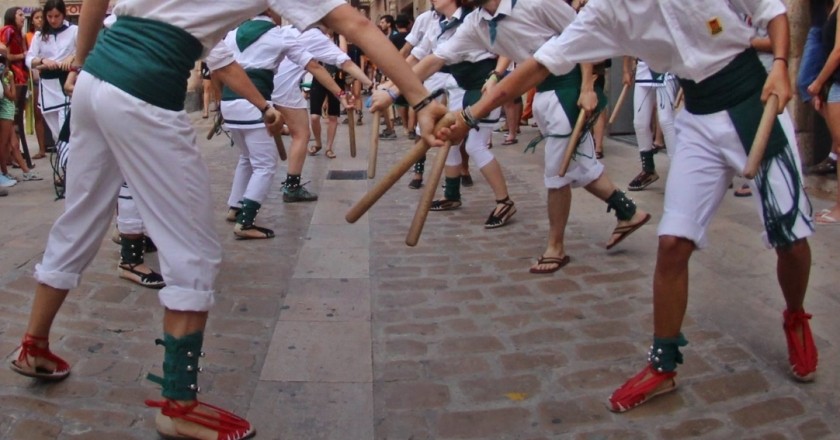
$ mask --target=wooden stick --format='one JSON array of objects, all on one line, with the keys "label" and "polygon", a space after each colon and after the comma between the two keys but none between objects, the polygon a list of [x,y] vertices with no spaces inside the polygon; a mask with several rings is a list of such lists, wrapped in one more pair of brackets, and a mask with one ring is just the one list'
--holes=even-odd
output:
[{"label": "wooden stick", "polygon": [[613,124],[615,121],[622,105],[623,105],[629,90],[629,84],[624,84],[621,92],[615,104],[612,109],[612,113],[608,122],[609,125]]},{"label": "wooden stick", "polygon": [[435,162],[417,207],[405,241],[406,245],[413,247],[418,243],[421,234],[436,191],[445,167],[445,163],[452,143],[447,141],[444,147],[440,148],[436,154]]},{"label": "wooden stick", "polygon": [[218,112],[216,116],[214,118],[214,122],[209,131],[206,138],[207,140],[211,140],[214,135],[215,135],[217,131],[221,126],[223,122],[223,119],[221,115],[221,112]]},{"label": "wooden stick", "polygon": [[368,154],[368,166],[367,175],[368,179],[373,179],[375,176],[377,163],[377,159],[379,140],[379,132],[381,111],[378,111],[373,114],[373,120],[371,130],[371,145]]},{"label": "wooden stick", "polygon": [[[394,165],[384,177],[379,181],[349,210],[345,216],[346,221],[350,223],[354,223],[363,215],[418,161],[423,158],[430,147],[423,140],[419,140],[411,149],[398,163]],[[434,128],[434,133],[444,127],[448,127],[455,123],[454,115],[448,114],[438,121]]]},{"label": "wooden stick", "polygon": [[279,132],[278,134],[273,135],[274,140],[279,156],[282,161],[287,161],[287,155],[282,138],[282,136]]},{"label": "wooden stick", "polygon": [[584,110],[580,109],[579,115],[569,139],[560,169],[559,174],[560,177],[564,177],[570,165],[573,156],[577,149],[578,144],[581,139],[586,120],[586,115]]},{"label": "wooden stick", "polygon": [[745,168],[743,174],[745,178],[752,179],[757,175],[764,155],[771,132],[773,126],[778,114],[778,103],[779,99],[777,95],[771,94],[767,99],[754,140],[752,144]]},{"label": "wooden stick", "polygon": [[347,108],[348,126],[349,130],[350,152],[350,156],[355,159],[356,156],[356,151],[355,118],[355,113],[354,108]]},{"label": "wooden stick", "polygon": [[680,89],[675,99],[675,100],[673,108],[675,109],[679,108],[682,104],[684,100],[684,89],[680,88]]}]

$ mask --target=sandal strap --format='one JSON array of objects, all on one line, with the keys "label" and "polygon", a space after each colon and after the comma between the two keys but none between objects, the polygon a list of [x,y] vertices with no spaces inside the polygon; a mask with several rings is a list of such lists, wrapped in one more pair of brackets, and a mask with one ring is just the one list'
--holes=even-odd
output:
[{"label": "sandal strap", "polygon": [[[785,310],[783,315],[784,317],[784,322],[783,326],[785,333],[789,351],[789,362],[793,369],[795,374],[799,376],[806,376],[816,370],[817,364],[817,353],[809,323],[812,315],[807,313],[802,310],[793,312]],[[801,329],[801,335],[797,334],[796,329]]]},{"label": "sandal strap", "polygon": [[610,400],[613,410],[623,411],[639,405],[655,395],[654,392],[665,381],[672,380],[676,376],[676,372],[658,372],[652,365],[648,364],[645,368],[626,382],[611,395]]},{"label": "sandal strap", "polygon": [[[197,424],[218,432],[219,438],[238,438],[240,437],[229,437],[238,433],[241,435],[247,433],[251,426],[249,422],[243,418],[231,412],[218,407],[195,400],[190,403],[184,404],[169,399],[161,401],[147,400],[144,403],[149,407],[160,408],[163,415],[174,419],[180,419]],[[201,413],[194,410],[199,407],[211,410],[212,414]]]},{"label": "sandal strap", "polygon": [[29,357],[43,358],[55,364],[55,368],[54,372],[63,372],[67,371],[71,368],[67,362],[50,351],[48,341],[45,347],[36,345],[48,340],[48,337],[41,337],[32,335],[27,333],[24,338],[21,344],[21,349],[17,361],[19,363],[23,363],[30,367],[33,367],[29,362]]}]

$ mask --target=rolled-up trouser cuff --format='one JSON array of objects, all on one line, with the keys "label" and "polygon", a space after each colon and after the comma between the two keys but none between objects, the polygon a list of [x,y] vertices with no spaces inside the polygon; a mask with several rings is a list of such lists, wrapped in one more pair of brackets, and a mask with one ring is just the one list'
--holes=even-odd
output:
[{"label": "rolled-up trouser cuff", "polygon": [[160,290],[158,295],[161,305],[171,310],[179,311],[202,312],[208,311],[215,304],[214,291],[200,291],[172,286],[167,286]]},{"label": "rolled-up trouser cuff", "polygon": [[688,239],[694,242],[695,246],[699,249],[705,248],[708,244],[706,235],[705,228],[692,219],[688,217],[677,214],[665,212],[658,226],[658,236],[674,236]]},{"label": "rolled-up trouser cuff", "polygon": [[79,274],[56,271],[50,271],[45,269],[42,264],[36,264],[34,276],[38,282],[57,289],[66,289],[68,290],[76,288],[80,283],[81,275]]}]

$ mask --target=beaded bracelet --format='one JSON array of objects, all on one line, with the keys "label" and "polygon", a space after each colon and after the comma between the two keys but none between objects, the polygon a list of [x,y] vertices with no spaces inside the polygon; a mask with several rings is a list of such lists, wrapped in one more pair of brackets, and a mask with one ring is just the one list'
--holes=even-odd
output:
[{"label": "beaded bracelet", "polygon": [[439,88],[433,92],[428,96],[418,103],[412,107],[415,112],[419,112],[433,101],[444,94],[445,92],[444,88]]}]

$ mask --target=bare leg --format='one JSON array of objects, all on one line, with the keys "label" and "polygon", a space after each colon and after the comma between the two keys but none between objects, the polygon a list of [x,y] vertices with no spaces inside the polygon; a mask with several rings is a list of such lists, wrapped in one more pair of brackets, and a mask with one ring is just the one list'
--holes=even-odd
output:
[{"label": "bare leg", "polygon": [[510,102],[505,105],[504,109],[506,117],[506,124],[508,131],[505,141],[510,142],[516,140],[519,129],[519,121],[522,113],[523,105],[521,102]]},{"label": "bare leg", "polygon": [[322,147],[321,136],[321,126],[320,122],[321,116],[320,114],[310,114],[311,129],[315,144],[317,150]]},{"label": "bare leg", "polygon": [[[492,189],[496,200],[502,200],[508,197],[508,191],[502,170],[497,160],[494,159],[482,168],[480,170],[482,174],[488,182]],[[497,211],[499,208],[497,205]]]},{"label": "bare leg", "polygon": [[679,335],[686,309],[688,292],[688,262],[695,248],[694,243],[688,239],[672,236],[661,236],[660,238],[653,284],[654,306],[654,336],[660,338],[673,338]]},{"label": "bare leg", "polygon": [[803,309],[803,303],[809,280],[811,261],[811,252],[807,239],[799,239],[790,246],[785,248],[777,248],[776,251],[778,257],[777,264],[777,277],[789,311],[799,311]]},{"label": "bare leg", "polygon": [[338,124],[338,116],[328,116],[327,139],[327,151],[333,150],[334,143],[336,135]]},{"label": "bare leg", "polygon": [[[564,242],[565,228],[567,224],[569,216],[572,197],[571,187],[567,185],[561,188],[548,188],[547,204],[549,223],[549,232],[547,246],[542,255],[544,257],[562,258],[566,255],[564,251]],[[538,270],[550,270],[556,263],[547,263],[543,264],[535,264],[530,268]]]},{"label": "bare leg", "polygon": [[288,161],[288,174],[301,175],[307,153],[306,146],[310,135],[309,126],[305,109],[296,109],[284,107],[279,108],[289,128],[292,141],[291,143]]}]

